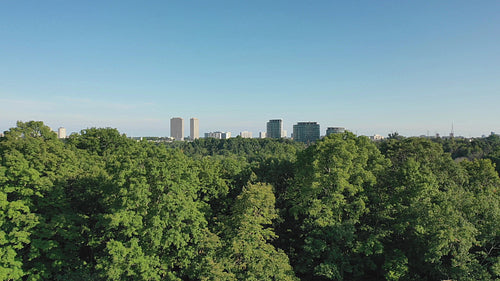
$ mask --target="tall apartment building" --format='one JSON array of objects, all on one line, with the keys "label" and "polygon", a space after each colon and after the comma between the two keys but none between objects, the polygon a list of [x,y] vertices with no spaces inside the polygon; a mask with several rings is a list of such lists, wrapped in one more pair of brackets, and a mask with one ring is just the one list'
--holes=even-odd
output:
[{"label": "tall apartment building", "polygon": [[58,130],[58,138],[62,139],[67,137],[66,133],[66,129],[64,127],[60,127]]},{"label": "tall apartment building", "polygon": [[297,124],[293,126],[293,136],[294,140],[305,143],[310,143],[314,142],[320,138],[320,125],[316,122],[298,122]]},{"label": "tall apartment building", "polygon": [[326,131],[326,136],[327,136],[331,134],[343,133],[345,132],[345,128],[343,127],[328,127]]},{"label": "tall apartment building", "polygon": [[183,140],[184,138],[184,122],[182,118],[178,117],[173,117],[175,118],[171,118],[170,123],[170,136],[176,140]]},{"label": "tall apartment building", "polygon": [[190,139],[192,140],[199,139],[199,120],[196,118],[191,118],[190,121]]},{"label": "tall apartment building", "polygon": [[267,122],[267,132],[266,134],[267,138],[282,138],[283,136],[284,131],[283,130],[283,123],[282,119],[272,119],[274,120],[269,120],[269,122]]}]

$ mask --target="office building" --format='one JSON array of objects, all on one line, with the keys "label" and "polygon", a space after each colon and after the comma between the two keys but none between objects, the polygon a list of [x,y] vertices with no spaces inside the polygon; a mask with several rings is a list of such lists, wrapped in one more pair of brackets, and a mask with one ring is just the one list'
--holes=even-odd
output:
[{"label": "office building", "polygon": [[190,121],[190,139],[193,140],[199,139],[199,120],[196,118],[191,118]]},{"label": "office building", "polygon": [[246,131],[242,131],[244,132],[240,132],[240,137],[245,138],[252,138],[252,132]]},{"label": "office building", "polygon": [[173,117],[175,118],[171,118],[170,123],[170,133],[171,137],[176,140],[183,140],[184,138],[184,122],[182,118],[178,117]]},{"label": "office building", "polygon": [[222,132],[216,131],[218,132],[209,132],[204,134],[205,138],[209,138],[222,139]]},{"label": "office building", "polygon": [[320,138],[320,125],[316,122],[298,122],[297,124],[293,126],[293,136],[294,140],[305,143],[310,143],[314,142]]},{"label": "office building", "polygon": [[344,133],[345,132],[345,128],[343,127],[328,127],[326,131],[326,136],[331,135],[329,134],[333,134]]},{"label": "office building", "polygon": [[216,131],[218,132],[209,132],[204,134],[205,138],[209,138],[222,139],[222,132]]},{"label": "office building", "polygon": [[63,139],[67,137],[66,134],[66,129],[64,127],[60,127],[58,130],[58,138]]},{"label": "office building", "polygon": [[282,138],[284,133],[283,128],[283,123],[282,119],[272,119],[274,120],[269,120],[269,122],[267,122],[267,132],[266,134],[267,138]]},{"label": "office building", "polygon": [[213,132],[205,133],[205,138],[226,139],[229,139],[231,136],[231,132],[225,132],[215,131],[217,132]]},{"label": "office building", "polygon": [[267,137],[267,136],[266,132],[259,132],[259,138],[262,138],[260,139],[265,138]]}]

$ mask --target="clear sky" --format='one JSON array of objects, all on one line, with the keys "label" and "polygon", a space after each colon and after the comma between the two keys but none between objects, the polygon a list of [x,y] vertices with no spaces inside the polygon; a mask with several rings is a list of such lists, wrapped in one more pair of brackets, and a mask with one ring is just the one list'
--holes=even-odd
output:
[{"label": "clear sky", "polygon": [[66,127],[68,133],[91,127],[113,127],[130,136],[168,136],[170,117],[184,117],[188,135],[189,117],[200,119],[200,134],[210,131],[231,131],[234,136],[244,129],[255,135],[264,130],[268,119],[282,118],[289,135],[292,131],[292,125],[300,121],[318,121],[323,135],[327,127],[342,126],[361,135],[386,134],[396,131],[403,135],[448,134],[453,123],[456,135],[477,136],[500,130],[500,1],[355,1],[100,1],[0,0],[0,131],[14,127],[17,120],[41,120],[53,128]]}]

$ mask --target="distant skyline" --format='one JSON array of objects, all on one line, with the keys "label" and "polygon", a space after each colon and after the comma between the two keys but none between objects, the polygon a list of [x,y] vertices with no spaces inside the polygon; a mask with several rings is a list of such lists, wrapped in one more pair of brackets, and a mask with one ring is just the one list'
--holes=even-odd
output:
[{"label": "distant skyline", "polygon": [[41,120],[54,129],[65,126],[67,134],[91,127],[113,127],[130,136],[169,136],[171,117],[199,118],[199,132],[228,131],[238,136],[240,131],[265,132],[267,120],[282,119],[289,136],[296,122],[318,121],[323,136],[327,127],[342,127],[361,135],[385,135],[396,131],[405,136],[449,134],[453,123],[455,136],[475,137],[500,131],[500,12],[500,1],[312,1],[108,1],[88,2],[32,1],[0,1],[0,132],[14,127],[17,121]]}]

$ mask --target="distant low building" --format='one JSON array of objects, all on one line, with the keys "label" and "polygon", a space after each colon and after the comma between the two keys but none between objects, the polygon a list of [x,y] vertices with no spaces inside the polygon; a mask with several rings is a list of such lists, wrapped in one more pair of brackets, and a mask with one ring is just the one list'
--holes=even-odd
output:
[{"label": "distant low building", "polygon": [[260,139],[265,138],[267,137],[267,136],[266,132],[259,132],[259,138],[262,138]]},{"label": "distant low building", "polygon": [[252,132],[247,131],[243,131],[241,132],[240,133],[240,137],[245,138],[252,138]]},{"label": "distant low building", "polygon": [[384,139],[384,137],[380,135],[376,134],[372,136],[370,136],[370,139],[374,141],[379,141]]},{"label": "distant low building", "polygon": [[209,138],[222,139],[222,132],[216,131],[218,132],[209,132],[204,134],[205,138]]},{"label": "distant low building", "polygon": [[345,128],[343,127],[328,127],[326,131],[326,136],[331,135],[329,134],[333,134],[344,133],[345,132]]},{"label": "distant low building", "polygon": [[231,132],[224,132],[216,131],[218,132],[213,132],[205,133],[205,138],[225,139],[229,139],[231,136]]}]

